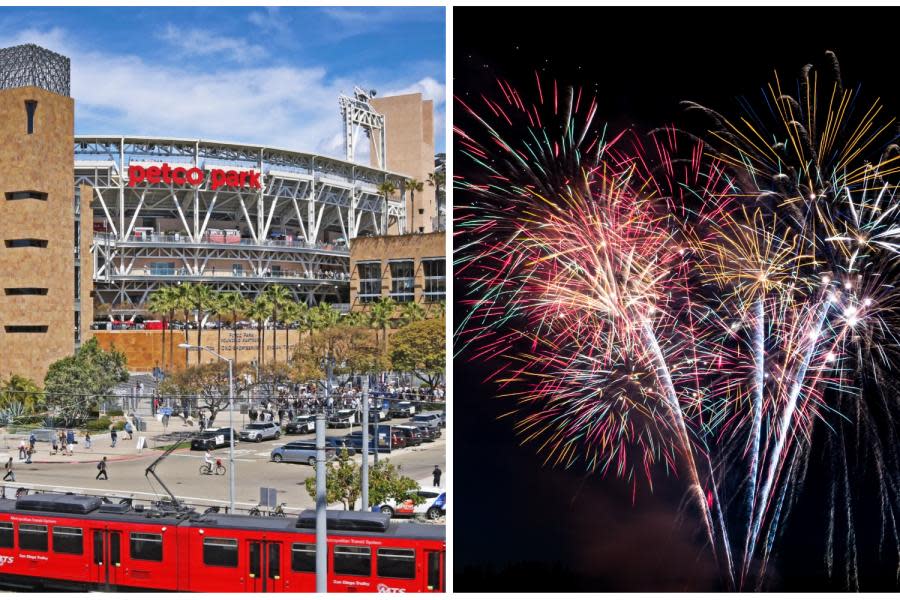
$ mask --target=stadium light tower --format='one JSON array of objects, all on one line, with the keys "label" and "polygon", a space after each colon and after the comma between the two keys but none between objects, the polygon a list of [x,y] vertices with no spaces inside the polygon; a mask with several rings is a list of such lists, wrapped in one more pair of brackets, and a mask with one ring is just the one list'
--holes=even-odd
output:
[{"label": "stadium light tower", "polygon": [[386,161],[385,130],[385,118],[373,108],[369,101],[375,94],[375,89],[368,92],[355,86],[353,98],[343,94],[338,98],[344,123],[344,133],[346,153],[346,160],[354,162],[355,152],[359,142],[361,129],[372,141],[375,154],[375,163],[379,169],[385,169]]}]

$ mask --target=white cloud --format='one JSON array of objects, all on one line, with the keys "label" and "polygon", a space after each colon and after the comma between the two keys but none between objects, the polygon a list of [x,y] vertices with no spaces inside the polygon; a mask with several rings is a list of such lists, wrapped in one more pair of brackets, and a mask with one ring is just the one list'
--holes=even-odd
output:
[{"label": "white cloud", "polygon": [[279,7],[265,7],[265,11],[257,11],[251,12],[248,16],[248,21],[262,30],[268,32],[285,32],[288,26],[287,17],[281,12]]},{"label": "white cloud", "polygon": [[207,56],[211,55],[241,63],[246,63],[263,58],[267,54],[264,48],[258,45],[253,45],[242,39],[225,37],[206,31],[198,29],[181,29],[169,23],[159,35],[160,38],[184,53],[191,56]]},{"label": "white cloud", "polygon": [[436,106],[443,105],[445,100],[445,86],[433,78],[427,77],[416,82],[398,89],[392,89],[380,95],[386,96],[407,94],[414,93],[422,93],[424,98],[433,100]]},{"label": "white cloud", "polygon": [[[138,56],[89,50],[79,44],[77,36],[69,36],[63,29],[22,31],[11,37],[0,35],[0,47],[25,43],[35,43],[70,57],[72,62],[72,95],[76,101],[76,127],[80,134],[138,134],[247,142],[321,153],[340,157],[343,153],[342,126],[337,99],[340,92],[350,92],[358,82],[353,74],[336,77],[323,67],[267,66],[246,64],[242,67],[198,67],[176,62],[171,66],[163,62],[151,62]],[[429,77],[413,82],[394,76],[381,80],[367,76],[366,84],[381,90],[427,91],[443,103],[443,85]],[[436,110],[435,122],[444,120]],[[441,128],[438,139],[444,139]]]}]

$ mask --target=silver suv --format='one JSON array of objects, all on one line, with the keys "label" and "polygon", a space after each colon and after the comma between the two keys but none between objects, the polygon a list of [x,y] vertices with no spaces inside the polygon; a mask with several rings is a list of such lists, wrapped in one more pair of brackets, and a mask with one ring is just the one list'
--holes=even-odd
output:
[{"label": "silver suv", "polygon": [[280,425],[273,423],[252,423],[240,432],[240,440],[245,441],[261,442],[266,439],[278,439],[281,435],[281,430]]}]

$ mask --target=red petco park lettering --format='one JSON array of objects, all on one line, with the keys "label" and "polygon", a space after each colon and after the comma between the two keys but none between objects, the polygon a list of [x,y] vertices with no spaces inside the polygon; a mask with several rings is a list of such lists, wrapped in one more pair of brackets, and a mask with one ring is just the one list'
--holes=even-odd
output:
[{"label": "red petco park lettering", "polygon": [[[138,165],[130,165],[128,171],[130,188],[142,183],[158,184],[162,183],[167,184],[201,186],[207,177],[202,169],[195,167],[191,168],[179,167],[172,168],[169,164],[165,163],[159,167],[145,167]],[[211,190],[216,190],[221,187],[261,189],[261,185],[259,179],[260,173],[252,170],[240,171],[217,169],[211,169],[209,173]]]}]

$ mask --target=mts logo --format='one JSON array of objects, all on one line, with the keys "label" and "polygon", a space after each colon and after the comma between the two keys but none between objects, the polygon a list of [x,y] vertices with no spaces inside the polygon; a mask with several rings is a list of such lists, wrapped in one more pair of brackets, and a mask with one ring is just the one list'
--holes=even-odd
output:
[{"label": "mts logo", "polygon": [[[138,165],[130,165],[128,170],[129,182],[129,187],[134,187],[142,183],[157,184],[167,184],[201,186],[206,180],[206,173],[200,168],[172,167],[166,163],[158,167],[145,167]],[[260,189],[259,172],[252,170],[240,171],[217,169],[213,169],[209,171],[210,189],[216,190],[222,187],[231,188],[239,188]]]}]

